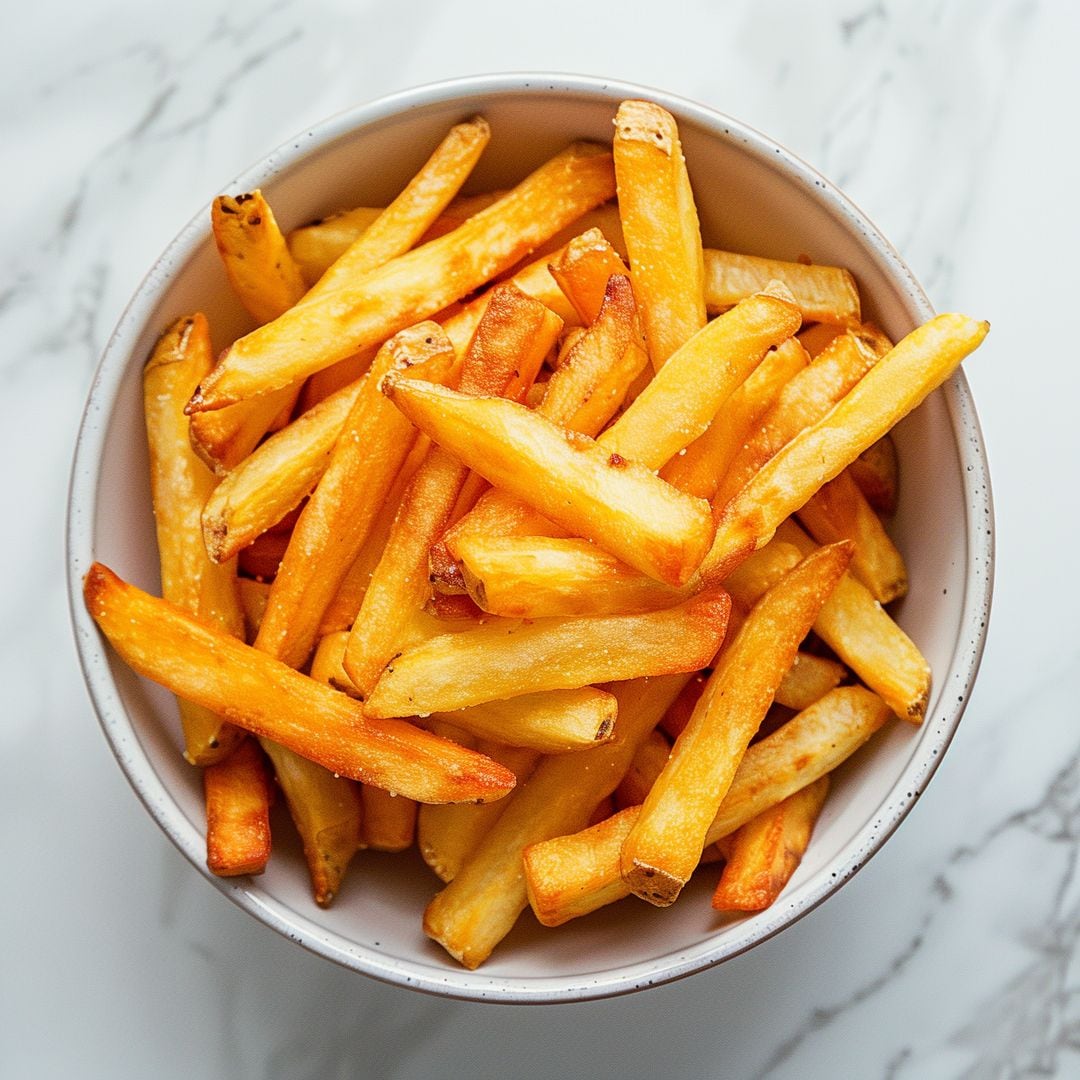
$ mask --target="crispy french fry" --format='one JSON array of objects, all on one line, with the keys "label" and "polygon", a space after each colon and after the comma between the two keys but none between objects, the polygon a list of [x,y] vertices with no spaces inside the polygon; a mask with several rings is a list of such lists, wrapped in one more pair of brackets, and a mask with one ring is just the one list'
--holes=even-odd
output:
[{"label": "crispy french fry", "polygon": [[629,276],[630,272],[625,263],[613,246],[599,229],[591,229],[583,232],[569,242],[549,266],[551,275],[574,307],[583,326],[588,326],[598,317],[606,294],[608,283],[613,276]]},{"label": "crispy french fry", "polygon": [[207,866],[216,876],[235,876],[262,873],[270,856],[271,842],[269,814],[272,798],[271,782],[258,747],[253,740],[244,739],[222,760],[208,765],[203,773],[207,818]]},{"label": "crispy french fry", "polygon": [[697,865],[707,829],[728,789],[743,754],[771,704],[777,684],[792,663],[798,647],[851,559],[851,544],[845,543],[825,548],[807,557],[762,597],[720,659],[686,728],[676,741],[667,765],[646,799],[641,816],[623,845],[623,874],[633,893],[658,906],[672,904]]},{"label": "crispy french fry", "polygon": [[[423,604],[430,590],[426,571],[429,549],[445,528],[468,478],[468,466],[443,447],[433,447],[411,482],[392,527],[385,548],[369,582],[347,648],[345,666],[354,685],[366,696],[397,649],[404,621]],[[498,286],[489,302],[463,362],[461,384],[464,393],[521,393],[531,384],[562,326],[561,320],[538,301],[527,296],[512,285]],[[381,382],[383,389],[394,376],[391,372]]]},{"label": "crispy french fry", "polygon": [[721,405],[760,363],[768,350],[790,337],[799,326],[800,316],[784,286],[773,283],[766,292],[754,294],[698,331],[667,357],[663,367],[621,416],[598,440],[600,446],[656,470],[705,432]]},{"label": "crispy french fry", "polygon": [[627,806],[638,806],[643,803],[654,783],[661,773],[671,752],[671,743],[658,727],[641,743],[630,764],[626,773],[613,794],[616,807],[621,809]]},{"label": "crispy french fry", "polygon": [[705,325],[704,266],[699,222],[675,120],[668,112],[650,102],[632,100],[622,102],[616,114],[613,147],[619,207],[637,297],[653,366],[658,372],[670,355]]},{"label": "crispy french fry", "polygon": [[754,427],[775,401],[783,388],[809,361],[808,355],[797,339],[791,338],[770,351],[744,383],[735,390],[719,409],[707,430],[686,448],[685,452],[672,457],[661,471],[661,476],[670,483],[692,495],[712,500],[716,497],[718,485],[738,452],[750,439]]},{"label": "crispy french fry", "polygon": [[829,789],[829,778],[827,774],[751,820],[734,835],[732,848],[712,899],[712,908],[722,911],[757,911],[765,909],[775,901],[797,868],[808,845],[812,831]]},{"label": "crispy french fry", "polygon": [[362,847],[378,851],[397,852],[406,850],[414,844],[419,804],[415,801],[377,787],[361,785],[359,794],[363,806],[361,840]]},{"label": "crispy french fry", "polygon": [[837,686],[847,673],[845,667],[835,660],[800,651],[796,655],[791,667],[784,675],[776,691],[775,703],[800,711],[807,708]]},{"label": "crispy french fry", "polygon": [[797,336],[811,358],[816,357],[836,338],[843,334],[847,328],[839,324],[822,322],[812,324],[803,328]]},{"label": "crispy french fry", "polygon": [[727,594],[717,589],[696,596],[676,607],[640,615],[540,620],[508,630],[501,626],[443,635],[403,651],[383,672],[365,705],[371,716],[408,716],[461,709],[484,702],[515,697],[523,693],[582,687],[586,684],[697,670],[711,660],[724,636],[730,604]]},{"label": "crispy french fry", "polygon": [[794,438],[765,465],[722,510],[712,550],[708,557],[706,578],[714,571],[722,581],[724,569],[745,557],[746,553],[765,544],[782,521],[804,504],[811,495],[881,437],[953,373],[963,359],[979,346],[990,326],[962,315],[940,315],[913,331],[867,373],[827,415]]},{"label": "crispy french fry", "polygon": [[[838,687],[773,733],[748,748],[705,838],[705,847],[711,846],[769,808],[827,773],[851,756],[884,724],[892,713],[880,698],[861,686]],[[641,814],[640,807],[629,807],[592,829],[560,837],[526,848],[524,862],[529,901],[540,922],[554,927],[631,894],[621,875],[621,847]]]},{"label": "crispy french fry", "polygon": [[777,260],[707,249],[704,253],[704,292],[706,308],[711,315],[726,310],[744,298],[766,287],[768,281],[779,280],[790,290],[805,321],[836,324],[846,326],[859,323],[860,317],[860,304],[857,286],[850,272],[842,268]]},{"label": "crispy french fry", "polygon": [[539,841],[584,827],[599,802],[615,789],[639,745],[684,685],[687,675],[674,675],[620,684],[612,688],[619,701],[617,737],[601,747],[545,758],[506,805],[502,814],[451,883],[432,900],[424,914],[424,931],[469,969],[479,966],[510,930],[528,903],[521,861],[523,849]]},{"label": "crispy french fry", "polygon": [[214,711],[259,736],[270,738],[339,774],[376,784],[423,801],[486,800],[503,796],[513,785],[513,776],[494,763],[400,721],[376,721],[365,718],[359,704],[178,609],[127,584],[101,564],[95,563],[85,578],[84,593],[88,610],[119,655],[138,673]]},{"label": "crispy french fry", "polygon": [[243,612],[245,628],[245,640],[249,643],[253,642],[257,634],[270,592],[270,584],[250,578],[238,578],[239,593],[241,606]]},{"label": "crispy french fry", "polygon": [[568,433],[514,402],[491,398],[473,398],[416,380],[386,379],[383,390],[426,434],[498,487],[502,487],[560,525],[595,542],[639,570],[671,584],[683,584],[699,565],[713,527],[707,504],[677,491],[642,465],[626,460],[584,436]]},{"label": "crispy french fry", "polygon": [[[157,342],[144,371],[144,410],[150,458],[150,480],[159,554],[163,595],[189,612],[212,619],[227,632],[242,637],[244,628],[237,589],[235,561],[219,566],[210,561],[200,538],[198,523],[201,508],[216,486],[216,478],[192,452],[182,400],[213,365],[213,356],[206,318],[198,314],[175,321]],[[206,765],[226,757],[241,739],[242,733],[217,715],[193,703],[181,700],[179,706],[185,742],[185,757],[193,764]]]},{"label": "crispy french fry", "polygon": [[268,531],[254,539],[250,545],[240,551],[237,560],[238,569],[244,574],[252,577],[261,582],[270,583],[275,576],[289,542],[289,532]]},{"label": "crispy french fry", "polygon": [[850,571],[867,586],[880,603],[886,604],[906,594],[908,581],[905,561],[852,476],[845,470],[820,488],[798,511],[799,521],[820,545],[843,539],[849,539],[856,545]]},{"label": "crispy french fry", "polygon": [[394,481],[410,451],[416,431],[380,392],[379,382],[388,372],[412,369],[441,378],[448,377],[457,359],[452,346],[437,324],[427,322],[401,332],[384,345],[364,381],[333,450],[330,462],[299,518],[274,581],[256,646],[294,667],[302,667],[314,645],[323,616],[359,552]]},{"label": "crispy french fry", "polygon": [[523,255],[585,211],[611,197],[614,177],[609,152],[591,144],[575,144],[532,174],[505,197],[468,220],[456,230],[391,261],[354,284],[293,308],[279,319],[236,341],[193,397],[189,407],[195,411],[218,408],[244,398],[261,395],[290,384],[435,313],[514,264]]},{"label": "crispy french fry", "polygon": [[876,512],[887,518],[895,513],[898,494],[899,468],[896,448],[891,434],[887,434],[858,456],[848,467],[847,471],[853,478],[867,500]]},{"label": "crispy french fry", "polygon": [[308,287],[314,285],[325,272],[364,232],[383,213],[384,207],[357,207],[350,210],[337,212],[292,230],[287,234],[287,242],[291,256],[299,267]]}]

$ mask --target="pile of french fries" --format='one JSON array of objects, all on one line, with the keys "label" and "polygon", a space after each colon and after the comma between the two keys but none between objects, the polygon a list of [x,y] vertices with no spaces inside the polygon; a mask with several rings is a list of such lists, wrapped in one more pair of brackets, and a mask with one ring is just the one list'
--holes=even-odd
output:
[{"label": "pile of french fries", "polygon": [[85,579],[86,606],[123,660],[179,697],[186,759],[205,770],[208,866],[218,875],[259,874],[270,856],[270,805],[280,789],[302,840],[317,903],[331,903],[357,850],[418,850],[444,885],[424,911],[423,930],[469,969],[483,962],[529,905],[544,925],[557,925],[632,893],[658,907],[671,904],[700,865],[722,864],[713,904],[720,911],[758,911],[775,900],[798,865],[827,795],[830,773],[895,714],[917,725],[927,706],[931,675],[923,656],[883,607],[906,592],[906,568],[883,523],[896,506],[897,466],[889,429],[952,373],[989,328],[961,315],[940,315],[895,344],[861,319],[859,291],[847,270],[705,249],[675,119],[651,102],[626,101],[616,111],[612,146],[575,143],[506,191],[460,194],[491,133],[481,117],[455,126],[389,207],[354,209],[283,235],[260,191],[216,199],[211,223],[229,281],[256,325],[215,358],[206,318],[193,312],[165,330],[145,367],[145,405],[163,598],[150,596],[96,563]]}]

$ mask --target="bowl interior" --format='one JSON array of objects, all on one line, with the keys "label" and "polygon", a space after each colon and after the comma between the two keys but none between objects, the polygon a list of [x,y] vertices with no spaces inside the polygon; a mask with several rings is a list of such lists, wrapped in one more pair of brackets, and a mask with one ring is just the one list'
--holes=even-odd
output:
[{"label": "bowl interior", "polygon": [[[912,587],[897,616],[931,662],[935,675],[934,699],[921,729],[895,721],[842,769],[808,853],[781,900],[769,911],[747,918],[719,918],[707,904],[712,875],[704,871],[676,906],[660,912],[632,899],[555,931],[543,930],[527,915],[479,972],[465,972],[422,935],[419,915],[439,884],[417,857],[360,854],[333,909],[321,912],[311,901],[303,858],[284,820],[275,833],[275,854],[264,877],[216,884],[255,915],[322,954],[375,976],[437,992],[503,1000],[550,1000],[614,994],[683,975],[743,950],[808,910],[854,872],[897,824],[937,764],[957,721],[980,654],[989,590],[989,500],[977,425],[961,376],[933,395],[896,430],[902,473],[901,508],[892,529],[909,563]],[[640,88],[583,79],[512,77],[474,80],[416,91],[353,111],[291,141],[230,187],[234,191],[263,187],[285,229],[339,208],[384,202],[393,196],[451,124],[479,111],[490,121],[494,134],[469,190],[508,186],[575,137],[609,140],[615,106],[626,96],[652,96],[677,114],[707,244],[745,252],[847,265],[857,277],[868,317],[895,339],[932,314],[926,298],[898,258],[854,207],[811,170],[754,132],[713,112]],[[81,605],[80,578],[95,557],[144,588],[158,590],[157,563],[141,408],[141,367],[158,333],[172,319],[197,308],[207,313],[219,348],[248,326],[232,300],[209,235],[207,213],[186,229],[150,274],[117,329],[98,373],[76,455],[69,526],[72,607],[81,657],[103,726],[129,779],[165,831],[205,874],[200,775],[182,761],[176,708],[169,694],[135,676],[106,650]]]}]

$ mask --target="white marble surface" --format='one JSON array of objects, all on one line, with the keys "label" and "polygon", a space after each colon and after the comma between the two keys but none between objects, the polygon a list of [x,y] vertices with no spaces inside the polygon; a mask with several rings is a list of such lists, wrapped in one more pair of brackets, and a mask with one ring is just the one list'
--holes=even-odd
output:
[{"label": "white marble surface", "polygon": [[[168,5],[117,0],[3,6],[9,48],[0,75],[1,176],[0,371],[5,399],[0,441],[8,522],[1,534],[0,641],[0,834],[5,872],[0,898],[0,1077],[774,1077],[1080,1076],[1080,974],[1078,970],[1080,789],[1078,576],[1071,564],[1080,521],[1074,488],[1080,441],[1074,417],[1080,378],[1072,336],[1080,159],[1075,140],[1080,14],[1068,3],[678,3],[440,3],[379,0]],[[516,1008],[446,1002],[375,983],[308,955],[235,909],[180,858],[140,807],[109,754],[83,689],[68,628],[62,562],[65,489],[79,411],[105,339],[141,275],[182,223],[242,169],[286,137],[327,114],[394,89],[457,74],[525,68],[587,72],[635,80],[703,100],[775,136],[844,187],[898,246],[941,309],[962,309],[993,322],[992,338],[968,368],[989,448],[999,524],[996,602],[983,671],[959,734],[929,789],[891,842],[839,895],[778,938],[712,972],[635,997],[573,1006]]]}]

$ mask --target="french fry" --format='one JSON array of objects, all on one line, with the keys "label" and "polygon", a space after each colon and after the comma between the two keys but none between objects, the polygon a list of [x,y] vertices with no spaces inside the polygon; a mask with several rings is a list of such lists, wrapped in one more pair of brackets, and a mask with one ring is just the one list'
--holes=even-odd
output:
[{"label": "french fry", "polygon": [[779,280],[791,291],[804,321],[835,324],[848,327],[860,321],[860,302],[857,286],[849,271],[837,267],[790,262],[707,249],[704,253],[704,294],[707,311],[714,314],[728,309],[746,297],[762,290],[770,281]]},{"label": "french fry", "polygon": [[363,847],[377,851],[398,852],[406,850],[412,846],[415,840],[419,804],[415,801],[377,787],[361,785],[359,794],[363,808],[361,842]]},{"label": "french fry", "polygon": [[616,114],[613,150],[620,216],[652,365],[658,372],[672,354],[705,325],[704,266],[699,222],[675,119],[654,103],[632,100],[621,103]]},{"label": "french fry", "polygon": [[594,683],[697,670],[710,661],[724,636],[730,604],[727,594],[717,589],[694,597],[674,608],[639,615],[540,620],[509,630],[499,626],[440,636],[401,652],[383,672],[365,705],[370,716],[407,716],[456,710],[484,702],[515,697],[523,693],[575,688]]},{"label": "french fry", "polygon": [[543,417],[509,401],[491,398],[474,398],[415,380],[390,379],[384,380],[384,391],[421,430],[480,474],[572,532],[592,540],[636,568],[669,584],[683,584],[699,565],[713,527],[707,504],[677,491],[644,466],[626,460],[584,436],[563,431]]},{"label": "french fry", "polygon": [[722,404],[759,364],[768,350],[790,337],[799,326],[800,316],[785,287],[774,284],[767,291],[754,294],[698,331],[667,357],[663,367],[614,424],[597,439],[599,444],[612,452],[656,470],[705,432]]},{"label": "french fry", "polygon": [[384,345],[358,393],[326,469],[299,518],[274,581],[256,645],[294,668],[305,664],[326,610],[358,554],[395,479],[410,451],[416,431],[380,392],[379,381],[390,371],[430,372],[436,379],[448,377],[457,359],[452,346],[437,324],[427,322],[401,332]]},{"label": "french fry", "polygon": [[[190,449],[187,419],[183,413],[183,399],[212,366],[213,356],[206,318],[198,314],[176,320],[158,340],[144,370],[144,410],[150,458],[150,480],[164,596],[191,613],[212,619],[226,632],[242,637],[244,628],[237,590],[235,562],[217,566],[208,558],[197,527],[201,508],[216,486],[216,479]],[[227,757],[243,734],[217,715],[193,703],[181,700],[179,706],[187,761],[203,766]]]},{"label": "french fry", "polygon": [[797,336],[811,358],[816,357],[836,338],[845,333],[846,327],[835,323],[827,323],[823,322],[812,324],[803,328]]},{"label": "french fry", "polygon": [[775,703],[799,711],[807,708],[837,686],[845,676],[846,670],[843,665],[832,659],[801,651],[796,654],[791,667],[784,675],[775,693]]},{"label": "french fry", "polygon": [[[748,747],[706,836],[704,846],[708,848],[777,803],[830,772],[862,746],[888,719],[892,712],[879,697],[861,686],[838,687],[773,733]],[[628,807],[592,829],[557,837],[527,848],[523,856],[530,904],[541,924],[554,927],[631,894],[621,874],[621,848],[641,814],[640,807]]]},{"label": "french fry", "polygon": [[[451,882],[510,803],[508,799],[482,804],[426,804],[420,807],[417,824],[417,842],[425,862],[443,882]],[[504,745],[487,740],[479,740],[472,746],[511,770],[520,785],[525,784],[541,759],[538,752]]]},{"label": "french fry", "polygon": [[853,477],[845,470],[820,488],[800,509],[797,515],[804,528],[822,545],[849,538],[856,545],[850,571],[867,586],[880,603],[886,604],[906,594],[908,581],[905,561],[886,531],[880,519],[863,494]]},{"label": "french fry", "polygon": [[96,562],[85,577],[84,592],[87,609],[119,655],[138,673],[203,706],[227,716],[230,721],[262,737],[269,738],[339,774],[372,783],[422,801],[457,801],[498,799],[514,786],[512,774],[486,759],[401,721],[376,721],[365,718],[359,704],[184,612],[176,606],[127,584]]},{"label": "french fry", "polygon": [[770,906],[777,898],[797,868],[808,845],[812,831],[829,789],[829,778],[827,774],[756,817],[739,829],[733,838],[733,846],[712,899],[712,908],[721,911],[760,911]]},{"label": "french fry", "polygon": [[583,326],[588,326],[598,317],[606,294],[609,281],[614,276],[629,277],[630,271],[621,257],[610,242],[599,229],[589,229],[572,239],[549,265],[551,275],[567,298],[573,305]]},{"label": "french fry", "polygon": [[477,968],[508,933],[527,904],[521,854],[530,844],[585,827],[597,804],[616,788],[637,748],[684,685],[687,675],[674,675],[620,684],[612,688],[619,701],[617,737],[603,746],[543,759],[506,805],[502,814],[452,881],[429,903],[424,916],[424,931],[467,968]]},{"label": "french fry", "polygon": [[640,744],[624,776],[613,794],[615,804],[619,809],[629,806],[638,806],[643,803],[654,783],[661,773],[670,755],[671,743],[658,727]]},{"label": "french fry", "polygon": [[[354,685],[365,695],[369,693],[384,666],[395,655],[404,620],[422,605],[429,591],[427,564],[429,548],[442,533],[468,478],[468,467],[445,448],[433,447],[411,482],[392,527],[385,548],[369,582],[347,648],[345,666]],[[541,303],[525,295],[512,284],[495,289],[463,361],[461,383],[464,393],[522,393],[536,376],[563,323]],[[379,384],[385,389],[392,372]]]},{"label": "french fry", "polygon": [[249,643],[253,642],[259,628],[269,595],[270,587],[268,583],[250,578],[238,578],[239,596],[244,618],[245,630],[245,640]]},{"label": "french fry", "polygon": [[270,530],[255,538],[247,547],[242,549],[237,557],[237,565],[242,574],[252,577],[261,582],[270,583],[275,576],[289,542],[289,533]]},{"label": "french fry", "polygon": [[575,144],[529,176],[510,193],[451,232],[387,263],[355,284],[296,307],[273,322],[236,341],[196,393],[188,407],[194,411],[219,408],[245,398],[264,394],[296,381],[437,312],[506,269],[556,231],[613,194],[613,172],[609,152],[592,144]]},{"label": "french fry", "polygon": [[208,765],[203,772],[207,819],[207,867],[217,876],[255,875],[263,872],[271,853],[271,840],[269,814],[272,798],[272,787],[260,751],[253,740],[244,739],[222,760]]},{"label": "french fry", "polygon": [[326,270],[346,251],[383,212],[384,207],[357,207],[349,210],[337,212],[294,229],[287,234],[287,243],[291,256],[298,266],[309,288],[315,284]]},{"label": "french fry", "polygon": [[706,431],[687,447],[684,453],[673,456],[661,471],[661,476],[670,483],[691,495],[712,500],[716,497],[718,486],[741,447],[749,442],[754,427],[775,401],[783,388],[809,361],[808,355],[797,339],[789,339],[768,353],[746,381],[734,391],[719,409]]},{"label": "french fry", "polygon": [[743,754],[771,704],[777,684],[792,663],[798,647],[851,559],[851,544],[845,543],[824,548],[803,560],[757,602],[735,638],[724,651],[686,728],[676,741],[667,765],[647,797],[639,820],[624,843],[622,858],[623,873],[632,892],[658,906],[672,904],[697,865],[707,829],[728,789]]},{"label": "french fry", "polygon": [[794,438],[765,465],[722,510],[713,547],[707,559],[709,573],[716,572],[720,581],[725,576],[723,571],[769,540],[779,524],[806,502],[812,494],[880,438],[938,387],[983,340],[990,326],[962,315],[939,315],[910,333],[866,374],[826,416]]},{"label": "french fry", "polygon": [[898,492],[899,470],[897,451],[891,434],[887,434],[858,456],[848,467],[848,471],[874,510],[886,518],[891,517],[896,511]]}]

